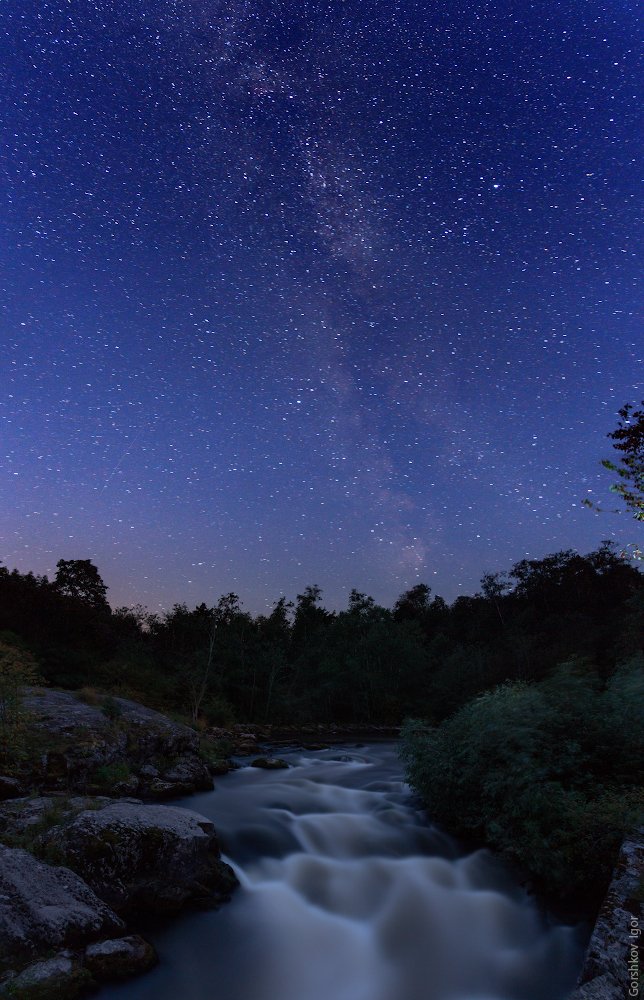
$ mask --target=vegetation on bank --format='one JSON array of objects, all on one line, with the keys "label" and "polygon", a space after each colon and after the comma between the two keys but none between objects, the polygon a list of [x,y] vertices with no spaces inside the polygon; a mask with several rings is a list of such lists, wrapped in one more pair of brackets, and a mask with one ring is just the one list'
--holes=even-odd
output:
[{"label": "vegetation on bank", "polygon": [[[410,783],[420,794],[432,817],[463,837],[477,837],[520,864],[548,894],[564,899],[598,903],[607,884],[623,835],[641,821],[644,799],[640,776],[644,773],[644,711],[643,604],[641,582],[631,576],[631,597],[622,592],[622,606],[630,611],[623,620],[611,618],[607,605],[594,603],[586,574],[562,553],[540,563],[521,563],[509,575],[518,581],[514,596],[529,600],[524,610],[536,612],[545,633],[551,626],[556,635],[567,618],[573,639],[569,655],[542,658],[543,672],[520,677],[508,673],[506,682],[460,705],[434,729],[425,722],[408,722],[403,733],[402,750]],[[610,435],[619,460],[604,459],[602,465],[617,477],[610,489],[624,502],[624,510],[640,523],[644,518],[644,400],[639,410],[628,404],[619,411],[620,423]],[[484,595],[495,602],[501,622],[516,614],[516,605],[508,604],[497,577],[488,576],[482,581]],[[576,629],[591,609],[595,615],[583,627],[608,626],[593,657]],[[604,560],[596,561],[601,551],[586,559],[609,580],[612,555],[604,545]],[[578,571],[578,614],[570,614],[568,587]],[[621,555],[641,562],[644,558],[640,544],[632,541]],[[601,510],[587,498],[585,505]]]},{"label": "vegetation on bank", "polygon": [[595,666],[580,658],[561,665],[539,683],[509,682],[478,696],[434,729],[410,720],[403,729],[402,750],[410,783],[418,791],[432,818],[459,836],[479,839],[521,866],[548,895],[567,901],[597,902],[607,883],[625,831],[636,824],[644,806],[644,791],[638,783],[644,770],[644,658],[638,653],[603,680]]}]

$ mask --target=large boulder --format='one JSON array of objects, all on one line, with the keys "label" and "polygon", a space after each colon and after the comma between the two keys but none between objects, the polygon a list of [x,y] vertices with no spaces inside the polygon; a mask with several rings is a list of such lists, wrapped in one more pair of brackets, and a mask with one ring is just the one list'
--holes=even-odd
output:
[{"label": "large boulder", "polygon": [[211,775],[200,754],[200,737],[191,729],[129,699],[96,696],[96,703],[89,703],[73,693],[30,687],[22,700],[31,714],[34,741],[41,744],[42,751],[31,779],[46,789],[72,789],[119,796],[136,794],[153,798],[158,797],[144,769],[153,768],[163,781],[164,797],[213,788]]},{"label": "large boulder", "polygon": [[82,880],[78,875],[66,868],[54,867],[38,860],[26,851],[0,846],[0,965],[19,965],[41,955],[47,950],[82,946],[99,938],[121,932],[124,926],[121,920]]},{"label": "large boulder", "polygon": [[119,913],[128,915],[139,912],[173,913],[188,904],[213,905],[228,898],[237,881],[232,869],[221,860],[213,823],[199,813],[164,805],[144,805],[133,802],[116,801],[101,809],[83,811],[70,822],[50,829],[40,837],[40,848],[52,850],[86,881],[96,894]]}]

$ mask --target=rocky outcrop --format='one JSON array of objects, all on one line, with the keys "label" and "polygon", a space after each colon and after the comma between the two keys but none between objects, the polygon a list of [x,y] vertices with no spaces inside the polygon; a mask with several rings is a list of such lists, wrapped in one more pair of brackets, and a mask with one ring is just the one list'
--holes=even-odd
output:
[{"label": "rocky outcrop", "polygon": [[200,754],[199,737],[193,730],[135,702],[120,698],[99,698],[96,704],[89,704],[72,693],[31,687],[23,698],[24,706],[31,714],[34,739],[42,745],[42,751],[29,779],[45,790],[75,790],[83,792],[101,792],[113,796],[134,795],[153,799],[188,794],[213,787],[212,777]]},{"label": "rocky outcrop", "polygon": [[213,905],[228,898],[237,881],[231,868],[221,861],[213,824],[205,817],[191,811],[163,805],[145,805],[132,802],[116,801],[98,810],[87,810],[80,813],[70,822],[52,828],[40,837],[40,846],[61,856],[67,865],[82,877],[96,894],[120,914],[130,915],[142,912],[174,913],[188,904]]},{"label": "rocky outcrop", "polygon": [[[19,1000],[72,1000],[100,982],[124,978],[147,970],[157,959],[153,948],[136,934],[122,935],[127,928],[120,916],[171,914],[188,905],[214,905],[227,898],[237,882],[231,868],[221,861],[213,823],[197,813],[164,805],[143,803],[213,788],[210,766],[202,755],[198,733],[154,711],[125,699],[76,694],[31,688],[22,700],[30,715],[30,762],[15,769],[19,777],[0,778],[0,881],[0,994]],[[42,794],[26,798],[24,788],[38,788]]]},{"label": "rocky outcrop", "polygon": [[117,939],[107,940],[87,946],[84,956],[84,965],[96,980],[105,981],[125,979],[146,972],[159,961],[153,946],[138,935],[130,935]]},{"label": "rocky outcrop", "polygon": [[[590,940],[578,986],[569,1000],[622,1000],[626,996],[639,996],[641,971],[639,960],[641,932],[644,927],[644,901],[642,889],[644,876],[644,828],[641,828],[624,841],[605,900],[601,908]],[[628,992],[634,986],[635,992]]]},{"label": "rocky outcrop", "polygon": [[64,867],[54,867],[38,860],[26,851],[0,846],[0,963],[6,967],[10,964],[19,965],[52,949],[81,946],[104,936],[122,932],[124,924],[77,874]]}]

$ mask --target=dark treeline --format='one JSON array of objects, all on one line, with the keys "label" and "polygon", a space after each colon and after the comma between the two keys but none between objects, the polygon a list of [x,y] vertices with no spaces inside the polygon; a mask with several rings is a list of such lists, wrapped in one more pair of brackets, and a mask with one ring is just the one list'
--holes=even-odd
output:
[{"label": "dark treeline", "polygon": [[336,613],[325,610],[318,586],[307,587],[292,603],[281,597],[270,614],[251,616],[234,593],[222,596],[214,607],[177,605],[161,616],[140,607],[111,611],[99,572],[89,560],[60,560],[55,580],[0,568],[0,629],[4,643],[23,646],[35,658],[45,682],[65,688],[92,686],[214,725],[237,721],[294,723],[308,721],[398,723],[409,714],[438,723],[479,694],[505,681],[542,681],[557,665],[573,659],[606,683],[619,663],[640,649],[644,589],[642,575],[606,544],[584,557],[571,550],[517,563],[507,574],[486,574],[476,595],[460,597],[449,605],[422,583],[403,593],[391,610],[380,606],[369,596],[352,590],[346,610]]}]

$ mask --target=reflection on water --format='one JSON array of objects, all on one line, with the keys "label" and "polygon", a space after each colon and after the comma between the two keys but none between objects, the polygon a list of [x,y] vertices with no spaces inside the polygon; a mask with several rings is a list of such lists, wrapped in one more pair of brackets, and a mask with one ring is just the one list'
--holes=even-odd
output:
[{"label": "reflection on water", "polygon": [[152,936],[161,956],[161,965],[147,976],[100,992],[100,1000],[361,1000],[562,1000],[572,988],[581,957],[580,941],[574,929],[545,923],[533,902],[513,882],[503,866],[484,850],[462,857],[451,839],[428,825],[414,807],[392,744],[352,750],[288,753],[289,771],[262,771],[248,767],[217,780],[217,790],[186,799],[181,803],[210,817],[217,827],[225,856],[234,866],[242,884],[232,902],[218,911],[188,914]]}]

